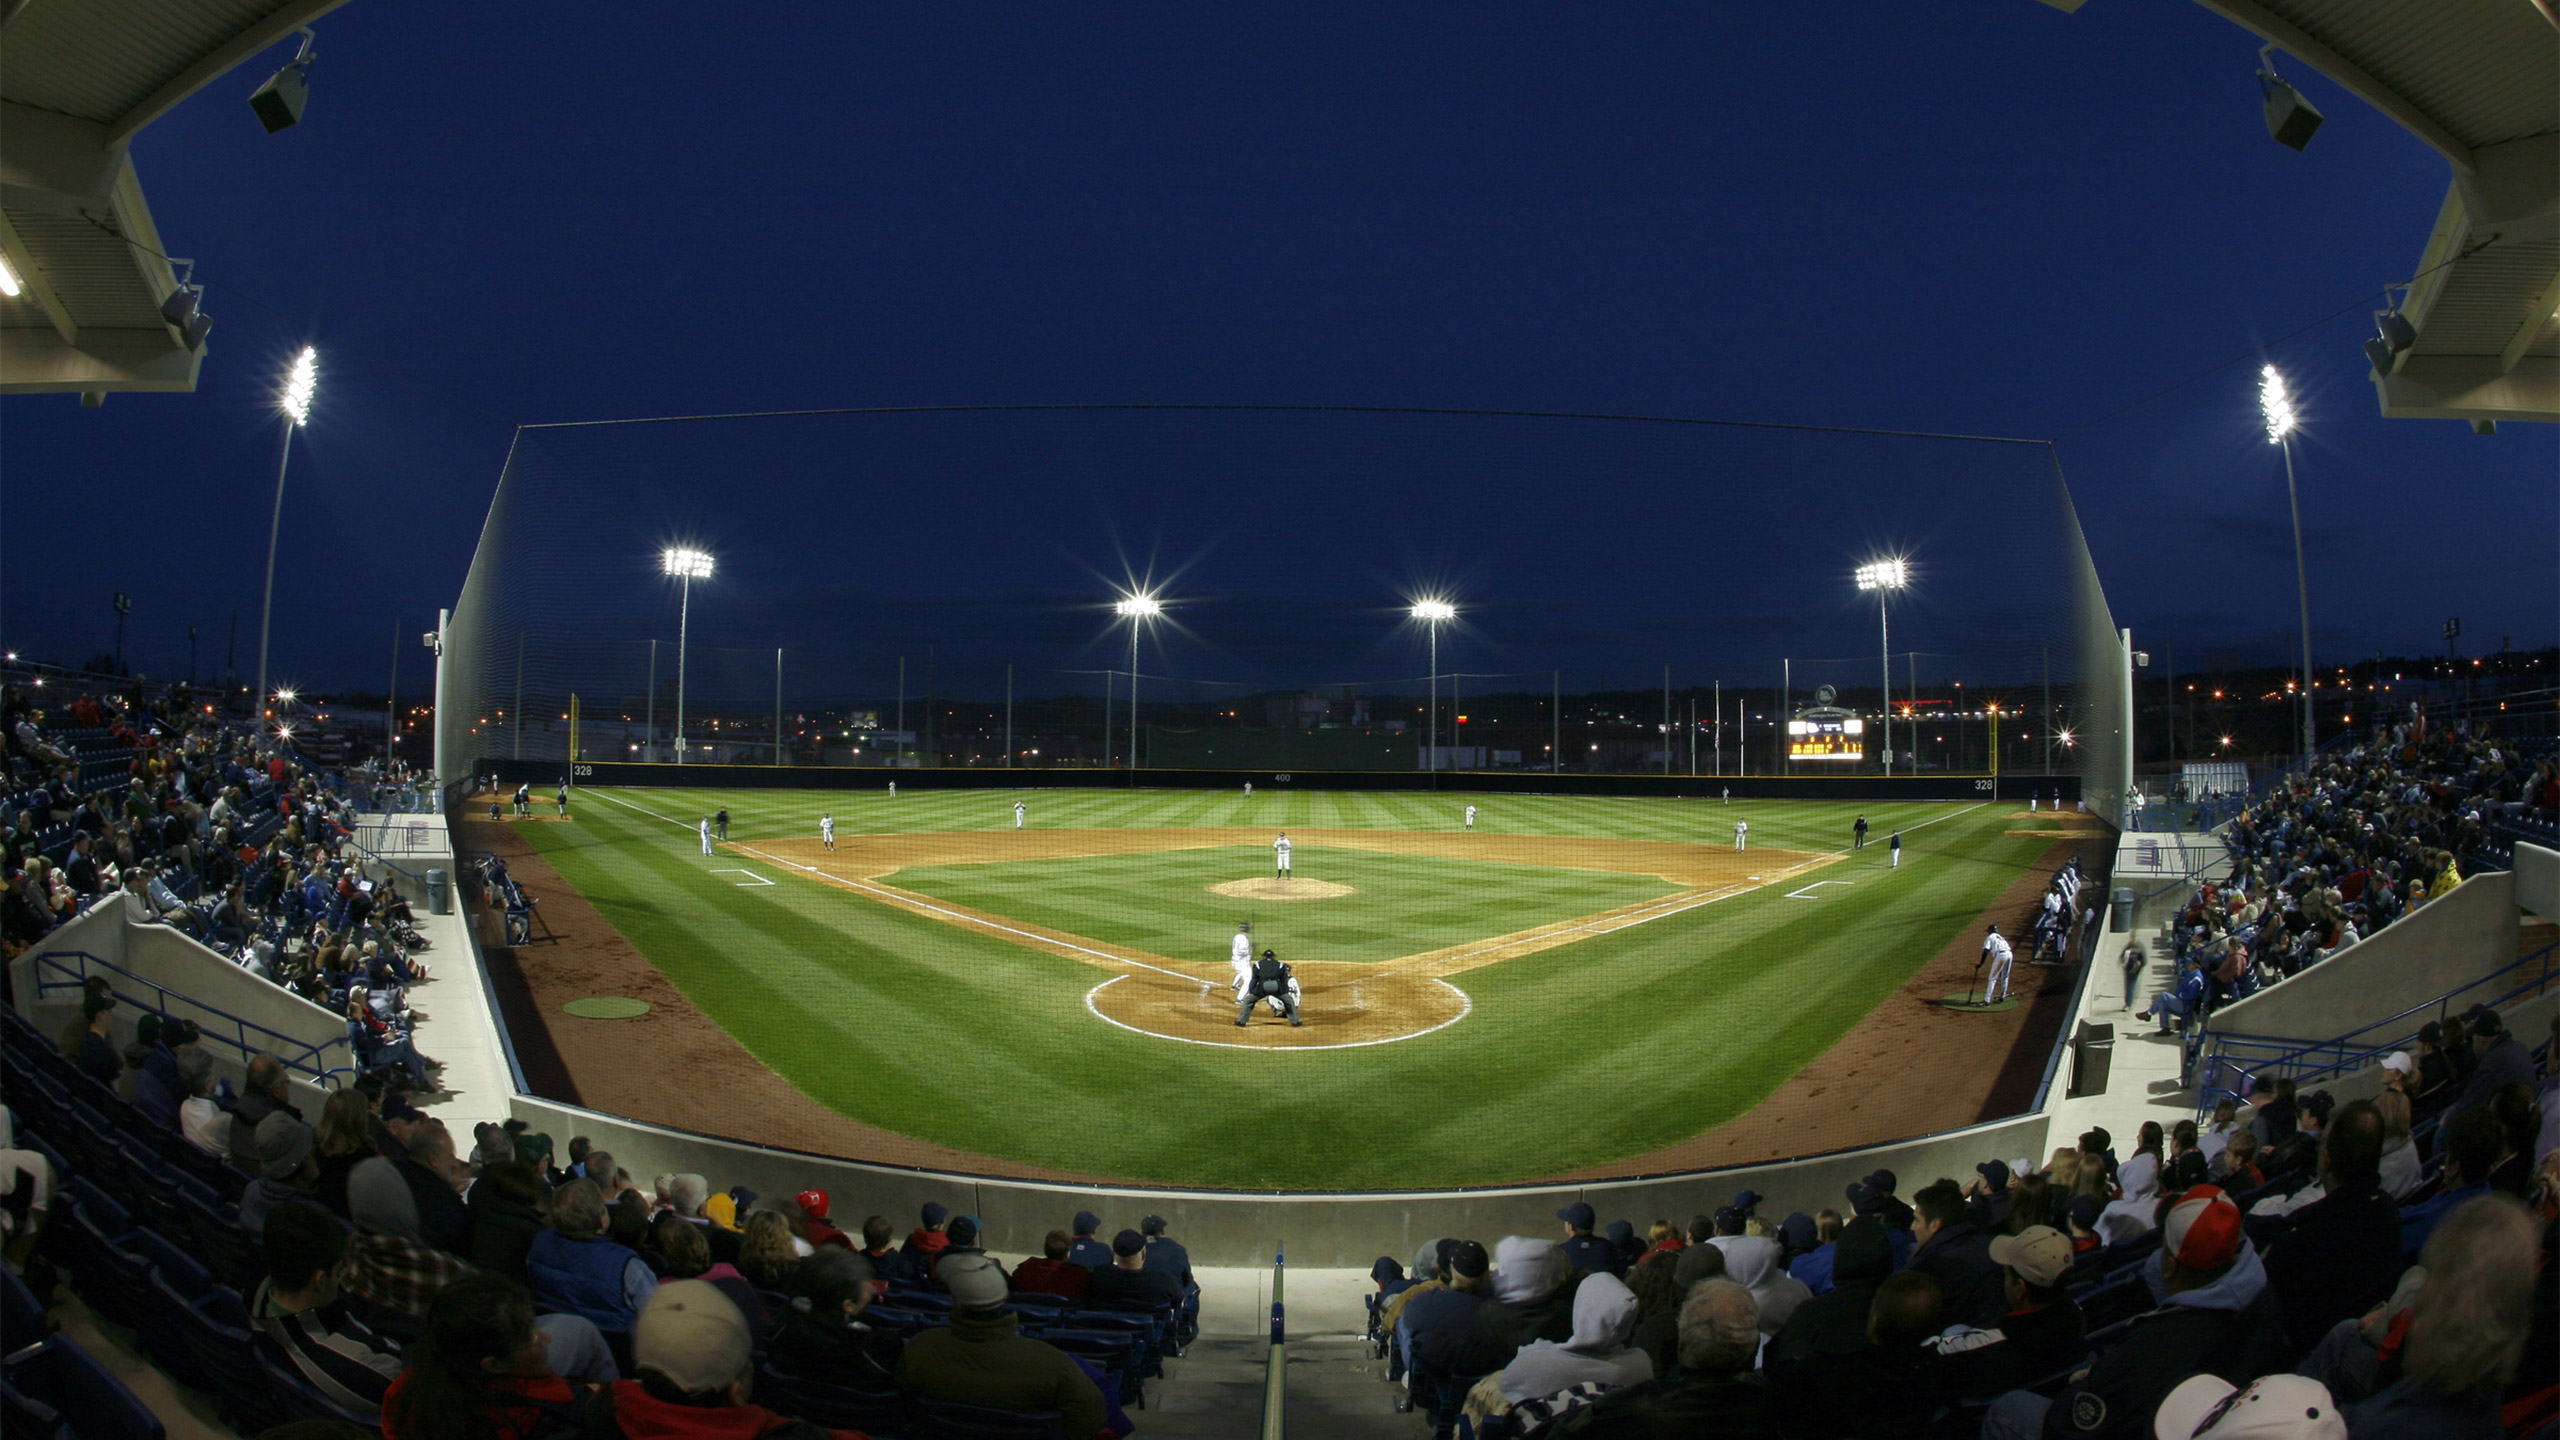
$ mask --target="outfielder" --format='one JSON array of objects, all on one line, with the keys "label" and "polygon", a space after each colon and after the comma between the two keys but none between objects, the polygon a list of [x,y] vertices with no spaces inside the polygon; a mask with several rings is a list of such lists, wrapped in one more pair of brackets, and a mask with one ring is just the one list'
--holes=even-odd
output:
[{"label": "outfielder", "polygon": [[703,817],[698,824],[702,856],[707,857],[714,855],[711,822],[708,817]]},{"label": "outfielder", "polygon": [[1275,878],[1282,879],[1291,878],[1291,868],[1292,844],[1284,831],[1280,832],[1273,845],[1275,856]]},{"label": "outfielder", "polygon": [[2008,942],[2000,935],[1997,925],[1993,923],[1989,926],[1983,946],[1983,957],[1990,965],[1990,973],[1982,1004],[1987,1005],[2008,998],[2013,960],[2013,952]]},{"label": "outfielder", "polygon": [[1735,851],[1740,852],[1747,849],[1748,822],[1739,820],[1734,825],[1734,840],[1733,847]]},{"label": "outfielder", "polygon": [[1247,799],[1251,798],[1253,791],[1253,786],[1251,782],[1245,782],[1243,786],[1243,796]]},{"label": "outfielder", "polygon": [[835,850],[835,825],[831,813],[822,815],[820,822],[820,830],[823,849],[831,852]]},{"label": "outfielder", "polygon": [[1902,841],[1897,828],[1891,835],[1889,841],[1890,862],[1889,869],[1898,869],[1900,859],[1902,852]]},{"label": "outfielder", "polygon": [[1025,822],[1027,811],[1027,803],[1017,798],[1012,807],[1017,831],[1025,828]]},{"label": "outfielder", "polygon": [[1247,993],[1241,1000],[1236,1024],[1239,1028],[1247,1025],[1253,1009],[1260,1001],[1268,999],[1276,1009],[1287,1016],[1290,1025],[1300,1027],[1303,1023],[1298,1013],[1300,986],[1289,967],[1278,961],[1273,950],[1265,949],[1252,972]]},{"label": "outfielder", "polygon": [[897,783],[893,780],[887,783],[887,796],[893,801],[897,795]]},{"label": "outfielder", "polygon": [[1465,828],[1471,831],[1475,826],[1478,811],[1476,805],[1470,803],[1465,807],[1464,816]]}]

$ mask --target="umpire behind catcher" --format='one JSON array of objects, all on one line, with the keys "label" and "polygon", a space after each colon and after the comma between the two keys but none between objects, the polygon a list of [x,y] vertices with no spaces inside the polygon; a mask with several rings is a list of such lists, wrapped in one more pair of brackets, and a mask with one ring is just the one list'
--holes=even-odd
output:
[{"label": "umpire behind catcher", "polygon": [[1304,1024],[1298,1014],[1299,986],[1288,966],[1278,960],[1274,951],[1266,948],[1255,965],[1242,997],[1236,1021],[1238,1027],[1246,1026],[1256,1005],[1267,999],[1287,1016],[1291,1026]]}]

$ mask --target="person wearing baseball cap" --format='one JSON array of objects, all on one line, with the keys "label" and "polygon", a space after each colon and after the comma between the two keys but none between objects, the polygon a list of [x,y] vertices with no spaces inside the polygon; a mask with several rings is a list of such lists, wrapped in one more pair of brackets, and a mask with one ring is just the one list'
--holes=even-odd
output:
[{"label": "person wearing baseball cap", "polygon": [[1185,1299],[1184,1287],[1168,1272],[1149,1266],[1146,1240],[1138,1231],[1123,1229],[1112,1240],[1113,1264],[1091,1272],[1087,1305],[1096,1309],[1147,1312],[1179,1307]]},{"label": "person wearing baseball cap", "polygon": [[955,1302],[950,1325],[921,1331],[908,1342],[898,1362],[897,1381],[901,1389],[928,1398],[1003,1410],[1063,1412],[1066,1434],[1083,1437],[1102,1433],[1110,1417],[1098,1387],[1074,1359],[1054,1346],[1018,1334],[1017,1315],[1004,1308],[1009,1294],[999,1268],[985,1255],[951,1256],[938,1273]]},{"label": "person wearing baseball cap", "polygon": [[2179,1380],[2201,1371],[2254,1377],[2286,1368],[2293,1356],[2265,1270],[2246,1241],[2239,1209],[2216,1186],[2195,1187],[2169,1211],[2162,1224],[2154,1293],[2165,1293],[2165,1304],[2132,1320],[2126,1334],[2052,1400],[2021,1390],[2004,1393],[1985,1416],[1984,1437],[2055,1435],[2101,1440],[2148,1435],[2152,1416]]},{"label": "person wearing baseball cap", "polygon": [[2418,1065],[2406,1051],[2393,1051],[2381,1063],[2384,1074],[2384,1083],[2387,1088],[2405,1093],[2414,1093]]},{"label": "person wearing baseball cap", "polygon": [[1616,1247],[1595,1235],[1596,1213],[1590,1204],[1578,1201],[1558,1210],[1554,1215],[1567,1226],[1567,1237],[1558,1247],[1576,1271],[1597,1271],[1615,1273],[1621,1263]]},{"label": "person wearing baseball cap", "polygon": [[1933,1343],[1949,1383],[1947,1393],[1966,1395],[1996,1394],[2052,1374],[2086,1354],[2084,1317],[2067,1290],[2067,1278],[2076,1257],[2069,1239],[2049,1226],[2036,1225],[2013,1235],[1996,1235],[1989,1243],[1990,1258],[2002,1268],[2006,1311],[1995,1326],[1951,1329]]},{"label": "person wearing baseball cap", "polygon": [[2159,1440],[2347,1440],[2349,1426],[2327,1387],[2317,1380],[2294,1374],[2269,1375],[2239,1387],[2210,1373],[2186,1378],[2164,1401],[2153,1419],[2152,1434]]},{"label": "person wearing baseball cap", "polygon": [[1073,1216],[1069,1261],[1092,1271],[1111,1263],[1111,1250],[1108,1244],[1095,1238],[1101,1222],[1095,1212],[1079,1211]]},{"label": "person wearing baseball cap", "polygon": [[812,1188],[797,1193],[793,1199],[801,1214],[800,1237],[814,1249],[829,1246],[853,1249],[850,1238],[831,1222],[831,1197],[824,1190]]},{"label": "person wearing baseball cap", "polygon": [[920,1218],[921,1224],[911,1232],[902,1248],[901,1252],[917,1274],[930,1277],[936,1264],[950,1244],[946,1227],[951,1214],[948,1208],[936,1202],[928,1202],[921,1207]]}]

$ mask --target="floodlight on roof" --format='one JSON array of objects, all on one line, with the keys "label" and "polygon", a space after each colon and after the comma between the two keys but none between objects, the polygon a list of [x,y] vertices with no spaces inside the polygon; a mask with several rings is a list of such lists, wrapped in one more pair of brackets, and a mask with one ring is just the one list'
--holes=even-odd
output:
[{"label": "floodlight on roof", "polygon": [[307,423],[310,407],[316,391],[316,350],[306,345],[296,358],[289,372],[284,389],[279,396],[280,407],[297,428]]},{"label": "floodlight on roof", "polygon": [[1857,587],[1860,591],[1904,589],[1909,583],[1908,563],[1901,558],[1873,562],[1859,566],[1854,573]]},{"label": "floodlight on roof", "polygon": [[2280,443],[2299,427],[2299,419],[2284,378],[2271,363],[2262,367],[2259,397],[2269,443]]},{"label": "floodlight on roof", "polygon": [[23,286],[14,270],[8,263],[5,257],[0,257],[0,296],[15,298],[22,294]]},{"label": "floodlight on roof", "polygon": [[709,578],[713,572],[714,564],[713,557],[699,549],[675,547],[666,549],[662,554],[662,571],[669,576],[689,580],[695,578]]},{"label": "floodlight on roof", "polygon": [[2261,64],[2257,76],[2262,92],[2265,120],[2270,136],[2280,143],[2299,152],[2304,149],[2325,118],[2314,106],[2276,73],[2272,57],[2275,45],[2271,43],[2260,50]]},{"label": "floodlight on roof", "polygon": [[303,41],[295,57],[275,72],[250,97],[251,108],[267,132],[273,134],[298,123],[307,104],[307,68],[316,57],[312,49],[317,39],[308,27],[299,29]]},{"label": "floodlight on roof", "polygon": [[1410,611],[1412,618],[1429,622],[1441,622],[1453,619],[1457,613],[1453,604],[1441,599],[1425,599],[1412,604]]},{"label": "floodlight on roof", "polygon": [[2415,328],[2396,307],[2375,313],[2377,336],[2364,342],[2363,347],[2376,375],[2386,377],[2392,374],[2400,356],[2412,348],[2418,339]]}]

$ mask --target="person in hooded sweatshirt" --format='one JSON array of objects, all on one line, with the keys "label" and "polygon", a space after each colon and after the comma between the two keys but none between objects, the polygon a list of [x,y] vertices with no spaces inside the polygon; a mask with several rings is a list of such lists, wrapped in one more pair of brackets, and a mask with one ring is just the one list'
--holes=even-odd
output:
[{"label": "person in hooded sweatshirt", "polygon": [[2022,1389],[2003,1394],[1986,1412],[1982,1440],[2113,1440],[2151,1435],[2151,1418],[2172,1387],[2202,1370],[2239,1386],[2288,1366],[2290,1350],[2264,1267],[2244,1236],[2239,1209],[2215,1186],[2191,1189],[2163,1220],[2161,1250],[2146,1267],[2145,1278],[2161,1307],[2134,1318],[2127,1333],[2050,1399]]},{"label": "person in hooded sweatshirt", "polygon": [[1727,1278],[1745,1286],[1752,1293],[1763,1333],[1774,1337],[1801,1305],[1813,1298],[1810,1289],[1781,1268],[1785,1246],[1777,1239],[1746,1235],[1720,1244]]},{"label": "person in hooded sweatshirt", "polygon": [[929,1277],[939,1259],[950,1243],[946,1228],[951,1212],[940,1203],[928,1202],[921,1209],[922,1224],[911,1232],[900,1252],[908,1260],[918,1274]]},{"label": "person in hooded sweatshirt", "polygon": [[1476,1310],[1477,1337],[1491,1346],[1510,1352],[1538,1340],[1564,1341],[1573,1334],[1573,1295],[1593,1272],[1576,1270],[1562,1248],[1543,1238],[1508,1236],[1498,1243],[1493,1253],[1493,1302]]},{"label": "person in hooded sweatshirt", "polygon": [[1500,1372],[1487,1377],[1469,1397],[1468,1413],[1497,1413],[1524,1402],[1553,1395],[1577,1385],[1591,1384],[1612,1389],[1651,1381],[1655,1372],[1650,1355],[1628,1343],[1635,1325],[1637,1304],[1634,1294],[1614,1274],[1596,1271],[1574,1289],[1571,1333],[1564,1341],[1537,1340],[1523,1346]]},{"label": "person in hooded sweatshirt", "polygon": [[1763,1352],[1762,1368],[1780,1395],[1819,1395],[1836,1389],[1859,1357],[1870,1348],[1869,1321],[1877,1290],[1892,1273],[1892,1253],[1883,1220],[1871,1209],[1850,1221],[1834,1244],[1832,1288],[1801,1303]]}]

